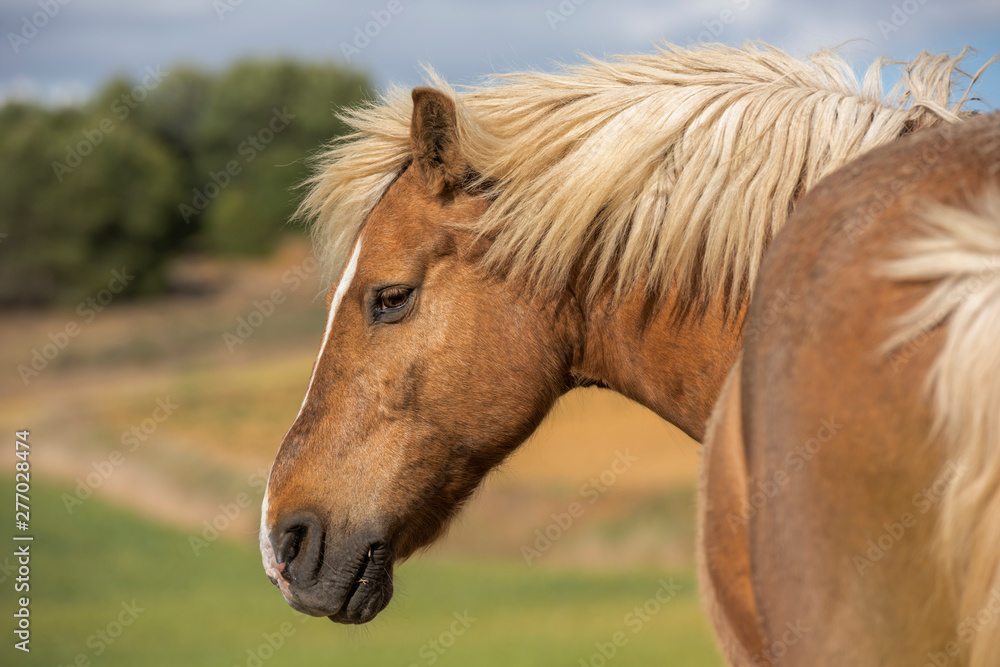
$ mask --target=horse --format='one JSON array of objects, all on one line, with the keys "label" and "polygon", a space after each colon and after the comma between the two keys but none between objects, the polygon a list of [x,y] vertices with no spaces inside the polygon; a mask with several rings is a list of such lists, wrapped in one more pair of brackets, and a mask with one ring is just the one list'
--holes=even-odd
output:
[{"label": "horse", "polygon": [[820,179],[868,151],[921,129],[958,121],[962,102],[948,107],[961,57],[924,54],[907,65],[894,100],[884,100],[878,61],[860,84],[846,61],[828,51],[803,62],[765,45],[658,48],[656,53],[587,63],[556,74],[514,73],[458,93],[429,71],[429,87],[390,90],[379,100],[343,115],[353,132],[323,153],[299,212],[310,221],[327,283],[328,318],[305,396],[272,464],[261,511],[260,546],[265,571],[294,610],[355,625],[372,620],[392,599],[394,566],[437,538],[482,479],[532,434],[559,396],[575,387],[598,386],[620,392],[700,440],[725,378],[740,351],[746,304],[766,248],[800,197]]},{"label": "horse", "polygon": [[918,132],[870,152],[833,174],[804,196],[765,256],[748,314],[744,349],[725,383],[706,435],[699,498],[699,551],[704,588],[716,592],[708,608],[731,665],[833,665],[994,666],[1000,663],[1000,440],[1000,116],[994,113]]}]

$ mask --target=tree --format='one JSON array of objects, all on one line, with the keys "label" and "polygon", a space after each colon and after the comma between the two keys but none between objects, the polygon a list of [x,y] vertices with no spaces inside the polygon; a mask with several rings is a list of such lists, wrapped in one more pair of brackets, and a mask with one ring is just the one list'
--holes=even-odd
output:
[{"label": "tree", "polygon": [[53,109],[15,102],[0,107],[0,306],[58,303],[73,305],[105,287],[113,270],[125,269],[134,277],[125,288],[129,296],[159,292],[166,288],[165,268],[172,257],[191,248],[231,254],[265,254],[275,247],[280,235],[296,230],[287,222],[296,205],[296,186],[309,174],[304,158],[345,130],[333,110],[363,101],[370,89],[364,76],[332,65],[246,61],[214,76],[191,67],[177,67],[147,88],[123,78],[111,80],[89,103],[78,108]]},{"label": "tree", "polygon": [[52,112],[36,108],[0,110],[0,124],[9,130],[0,142],[0,183],[0,226],[8,235],[0,246],[0,304],[76,303],[106,286],[113,270],[125,267],[136,277],[125,287],[128,294],[162,290],[162,274],[173,215],[172,209],[181,194],[178,165],[160,141],[127,124],[108,126],[101,114],[67,110]]}]

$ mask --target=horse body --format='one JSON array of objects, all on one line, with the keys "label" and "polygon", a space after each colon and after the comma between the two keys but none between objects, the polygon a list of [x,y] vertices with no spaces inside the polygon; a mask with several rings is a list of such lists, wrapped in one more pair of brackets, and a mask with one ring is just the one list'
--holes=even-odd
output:
[{"label": "horse body", "polygon": [[707,427],[699,482],[697,554],[698,571],[702,600],[715,629],[723,653],[732,665],[738,666],[767,664],[759,625],[750,567],[748,533],[744,517],[751,506],[746,484],[746,461],[743,447],[741,394],[740,390],[742,355],[730,370]]},{"label": "horse body", "polygon": [[[1000,114],[918,133],[866,155],[825,180],[806,197],[767,253],[748,318],[767,323],[747,338],[740,367],[722,395],[707,443],[701,502],[713,507],[712,489],[728,478],[716,470],[745,468],[745,478],[725,512],[702,512],[706,577],[715,588],[752,588],[752,596],[728,602],[723,595],[713,617],[723,630],[751,614],[757,616],[759,635],[728,652],[734,664],[815,665],[998,665],[996,613],[983,622],[997,583],[998,546],[994,539],[996,458],[968,454],[996,450],[996,342],[1000,296],[997,265],[976,264],[1000,248]],[[972,215],[981,197],[994,197],[993,208],[974,224],[954,216],[929,230],[925,219],[943,205]],[[949,434],[948,421],[988,425],[967,436]],[[732,559],[715,558],[714,540],[735,548]],[[966,407],[949,416],[942,392]],[[957,272],[961,289],[940,289]],[[972,487],[971,499],[961,503],[963,490]],[[935,361],[951,348],[944,367]]]},{"label": "horse body", "polygon": [[[772,49],[669,50],[616,63],[595,63],[561,76],[515,75],[510,83],[463,93],[422,88],[355,112],[348,119],[358,132],[330,151],[305,201],[328,275],[339,279],[330,287],[328,322],[306,397],[276,456],[265,497],[260,536],[264,568],[293,608],[344,623],[365,623],[383,609],[392,595],[392,565],[434,540],[485,475],[530,436],[559,395],[578,385],[604,385],[636,400],[699,439],[728,371],[739,354],[746,304],[764,251],[799,197],[824,176],[861,154],[917,129],[958,119],[947,106],[957,59],[924,55],[907,69],[907,88],[896,105],[882,101],[876,66],[861,87],[831,53],[804,64]],[[740,600],[744,611],[729,615],[734,647],[752,635],[755,615],[746,585],[737,592],[716,588],[720,610]],[[739,505],[739,485],[720,486],[719,501]],[[740,458],[729,456],[724,469],[738,475]],[[739,554],[743,536],[724,547]],[[706,558],[709,571],[720,561]]]}]

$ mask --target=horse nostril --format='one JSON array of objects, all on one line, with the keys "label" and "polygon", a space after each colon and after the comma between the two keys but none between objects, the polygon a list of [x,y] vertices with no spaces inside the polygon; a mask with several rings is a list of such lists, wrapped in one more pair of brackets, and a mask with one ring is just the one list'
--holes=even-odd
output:
[{"label": "horse nostril", "polygon": [[304,526],[293,526],[280,536],[275,551],[275,557],[278,565],[291,563],[295,559],[298,554],[303,538],[308,533],[308,528]]},{"label": "horse nostril", "polygon": [[323,528],[318,518],[310,513],[298,513],[280,522],[272,543],[274,547],[274,556],[281,576],[290,581],[294,578],[302,580],[314,577],[321,567],[322,559]]}]

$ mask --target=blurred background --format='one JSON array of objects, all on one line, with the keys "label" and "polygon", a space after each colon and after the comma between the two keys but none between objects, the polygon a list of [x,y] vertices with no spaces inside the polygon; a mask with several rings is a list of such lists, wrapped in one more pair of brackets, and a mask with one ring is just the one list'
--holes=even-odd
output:
[{"label": "blurred background", "polygon": [[[568,394],[530,442],[489,479],[445,539],[398,569],[398,593],[389,608],[367,627],[348,628],[294,614],[263,575],[256,545],[260,502],[270,461],[301,400],[323,329],[323,302],[304,229],[290,221],[310,154],[343,131],[335,111],[371,98],[388,85],[418,86],[424,61],[458,85],[492,73],[578,62],[581,56],[651,51],[653,41],[738,43],[759,38],[800,56],[837,44],[860,71],[878,55],[909,60],[922,50],[956,52],[967,44],[979,50],[967,63],[972,71],[1000,49],[1000,5],[993,0],[611,2],[607,0],[557,0],[505,3],[397,0],[260,2],[256,0],[6,0],[0,10],[0,422],[7,435],[2,457],[3,495],[13,497],[14,431],[31,429],[32,652],[25,655],[11,647],[16,561],[9,535],[0,551],[3,633],[0,663],[35,665],[577,665],[722,664],[697,599],[693,559],[697,445],[651,413],[613,394],[595,389]],[[982,77],[973,108],[989,110],[1000,104],[1000,66]],[[557,517],[596,488],[598,497],[569,525]],[[638,461],[618,475],[611,466],[626,451]],[[607,647],[618,630],[628,638],[611,658]],[[7,501],[0,513],[13,536],[13,502]],[[666,584],[672,585],[668,603],[650,603]]]}]

